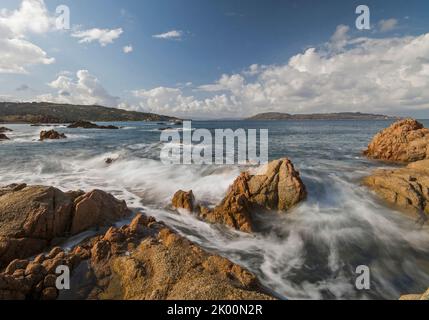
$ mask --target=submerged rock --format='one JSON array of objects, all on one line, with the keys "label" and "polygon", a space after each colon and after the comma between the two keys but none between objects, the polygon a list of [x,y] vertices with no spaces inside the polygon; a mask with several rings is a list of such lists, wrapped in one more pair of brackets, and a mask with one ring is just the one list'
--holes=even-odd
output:
[{"label": "submerged rock", "polygon": [[63,133],[58,133],[58,132],[54,130],[49,130],[51,131],[41,131],[40,134],[40,141],[49,140],[54,140],[65,139],[67,138],[65,134]]},{"label": "submerged rock", "polygon": [[11,140],[4,134],[0,133],[0,141],[5,140]]},{"label": "submerged rock", "polygon": [[111,158],[106,158],[104,162],[109,165],[114,163],[117,159]]},{"label": "submerged rock", "polygon": [[306,198],[306,189],[298,173],[289,159],[286,158],[273,161],[266,165],[256,174],[245,172],[240,175],[229,189],[226,196],[219,205],[212,209],[202,206],[195,206],[192,191],[188,193],[180,191],[173,197],[173,207],[178,208],[193,209],[201,219],[214,223],[224,224],[238,230],[245,232],[252,232],[255,228],[252,217],[252,212],[274,211],[281,212],[285,212]]},{"label": "submerged rock", "polygon": [[429,160],[424,160],[412,163],[406,167],[398,169],[392,169],[376,170],[371,176],[367,177],[363,180],[364,184],[373,190],[382,198],[386,200],[391,204],[401,209],[415,217],[421,222],[425,222],[429,217]]},{"label": "submerged rock", "polygon": [[23,184],[16,184],[0,189],[0,267],[15,259],[25,258],[40,252],[51,244],[53,240],[75,234],[93,227],[107,226],[114,222],[123,218],[130,213],[124,202],[117,200],[113,196],[102,191],[96,190],[83,195],[82,192],[71,192],[65,193],[58,189],[52,187],[38,186],[27,186]]},{"label": "submerged rock", "polygon": [[162,127],[164,128],[160,128],[157,130],[162,131],[173,130],[173,128],[171,127]]},{"label": "submerged rock", "polygon": [[369,158],[381,160],[401,162],[412,162],[427,159],[429,158],[429,129],[424,128],[422,124],[415,120],[411,119],[406,119],[394,123],[388,128],[382,131],[375,136],[364,153]]},{"label": "submerged rock", "polygon": [[93,129],[111,129],[115,130],[120,128],[112,125],[105,126],[101,126],[87,121],[78,121],[68,126],[68,128],[74,128]]},{"label": "submerged rock", "polygon": [[8,132],[12,132],[14,130],[4,127],[0,127],[0,133]]}]

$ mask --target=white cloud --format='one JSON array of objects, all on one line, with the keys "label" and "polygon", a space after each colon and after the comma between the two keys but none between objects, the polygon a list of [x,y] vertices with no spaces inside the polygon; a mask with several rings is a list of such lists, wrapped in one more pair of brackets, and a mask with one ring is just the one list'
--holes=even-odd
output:
[{"label": "white cloud", "polygon": [[86,70],[79,70],[76,74],[76,79],[70,77],[65,75],[61,75],[49,84],[50,87],[56,90],[56,94],[45,94],[37,97],[37,101],[44,101],[60,103],[80,104],[89,105],[101,105],[111,107],[116,107],[120,99],[109,94],[101,84],[98,79]]},{"label": "white cloud", "polygon": [[114,40],[118,39],[123,32],[123,28],[111,29],[104,29],[95,28],[81,31],[75,31],[71,36],[79,39],[79,43],[87,43],[98,42],[103,47],[114,42]]},{"label": "white cloud", "polygon": [[128,46],[124,46],[123,48],[123,52],[126,54],[133,52],[133,46],[129,45]]},{"label": "white cloud", "polygon": [[206,116],[214,112],[217,114],[233,114],[236,107],[236,103],[233,98],[224,94],[205,99],[198,99],[193,96],[185,95],[181,89],[165,87],[159,87],[149,90],[137,90],[133,92],[134,96],[140,101],[136,104],[131,104],[126,107],[130,110],[152,112],[163,114],[190,115],[193,117],[198,116]]},{"label": "white cloud", "polygon": [[154,38],[162,39],[179,40],[182,38],[183,32],[179,30],[172,30],[161,34],[153,35]]},{"label": "white cloud", "polygon": [[22,36],[28,33],[44,33],[52,30],[55,26],[55,16],[50,15],[43,0],[23,0],[20,5],[19,9],[10,11],[5,9],[2,10],[0,14],[0,25],[6,26],[13,34]]},{"label": "white cloud", "polygon": [[388,32],[393,30],[396,29],[398,22],[397,20],[392,18],[393,19],[381,20],[379,23],[379,28],[381,32]]},{"label": "white cloud", "polygon": [[16,38],[8,38],[4,39],[0,39],[0,73],[27,73],[26,66],[40,64],[50,64],[54,62],[55,58],[49,58],[46,52],[34,44],[24,39]]},{"label": "white cloud", "polygon": [[[271,111],[298,113],[354,111],[394,114],[406,110],[429,110],[429,46],[429,33],[424,35],[380,39],[363,37],[357,38],[349,37],[347,26],[339,26],[329,43],[320,47],[310,48],[292,57],[285,64],[266,66],[262,68],[252,67],[240,74],[222,75],[218,81],[198,87],[198,97],[185,93],[184,89],[159,87],[151,90],[139,90],[134,93],[139,102],[132,107],[137,110],[147,110],[189,117],[196,116],[201,117],[247,116],[257,113]],[[249,70],[254,72],[250,78]]]},{"label": "white cloud", "polygon": [[5,9],[0,10],[0,73],[27,73],[27,66],[39,64],[52,64],[56,59],[48,57],[45,51],[35,44],[26,39],[26,35],[29,33],[41,34],[50,31],[54,26],[54,19],[47,10],[43,0],[23,0],[19,9],[10,11]]},{"label": "white cloud", "polygon": [[201,90],[209,92],[224,91],[238,92],[243,86],[245,82],[245,80],[243,76],[238,74],[231,75],[231,76],[224,74],[215,84],[202,85],[198,87]]},{"label": "white cloud", "polygon": [[344,25],[338,25],[335,32],[331,38],[330,44],[329,44],[332,49],[335,50],[340,50],[346,45],[349,38],[348,33],[350,29],[348,26]]},{"label": "white cloud", "polygon": [[244,75],[249,76],[254,76],[260,73],[265,67],[266,66],[261,66],[257,64],[251,64],[248,69],[243,72]]}]

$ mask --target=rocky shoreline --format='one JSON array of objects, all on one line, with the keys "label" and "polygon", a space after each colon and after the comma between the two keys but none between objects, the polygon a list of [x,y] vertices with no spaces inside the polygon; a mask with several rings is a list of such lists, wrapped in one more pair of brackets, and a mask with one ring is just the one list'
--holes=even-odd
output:
[{"label": "rocky shoreline", "polygon": [[[25,184],[13,184],[0,188],[0,299],[37,300],[74,299],[106,299],[133,300],[148,299],[269,300],[277,298],[264,287],[253,273],[223,257],[209,252],[188,240],[169,227],[144,213],[131,210],[126,203],[101,190],[86,192],[80,190],[64,192],[51,186],[29,186]],[[220,203],[206,203],[198,201],[193,191],[178,190],[172,197],[170,213],[176,214],[184,211],[207,223],[217,224],[246,233],[258,233],[258,219],[274,214],[285,214],[307,198],[307,190],[297,170],[287,157],[270,162],[261,168],[242,172],[231,185]],[[395,169],[379,169],[363,179],[363,183],[389,205],[409,215],[422,227],[426,227],[429,220],[429,130],[415,120],[407,119],[395,123],[375,136],[363,154],[370,159],[403,165]],[[72,290],[59,291],[56,286],[58,266],[67,266],[71,272]],[[71,237],[88,231],[93,232],[70,250],[66,250],[61,246]],[[66,139],[64,135],[53,130],[41,132],[40,139]],[[424,294],[402,296],[402,300],[428,300],[428,292]],[[96,128],[91,123],[79,123],[72,127]],[[132,222],[122,227],[113,227],[116,223],[127,219]],[[106,163],[111,164],[115,159],[107,159]]]},{"label": "rocky shoreline", "polygon": [[[364,153],[368,158],[395,163],[406,164],[406,166],[398,169],[383,169],[374,171],[371,175],[363,179],[363,184],[373,190],[380,198],[384,200],[390,205],[408,215],[415,220],[418,225],[426,228],[429,220],[429,129],[425,128],[421,123],[413,119],[405,119],[395,123],[375,136]],[[401,300],[429,300],[429,295],[428,293],[421,295],[409,295],[401,297]]]},{"label": "rocky shoreline", "polygon": [[[29,299],[33,300],[76,299],[201,299],[237,300],[275,299],[261,285],[254,274],[228,260],[217,255],[211,254],[184,238],[162,223],[138,213],[129,225],[119,228],[111,227],[101,235],[88,238],[68,252],[57,246],[69,237],[90,229],[103,229],[122,219],[132,217],[132,212],[125,203],[102,191],[96,190],[86,193],[79,191],[63,192],[53,187],[35,186],[15,184],[0,189],[0,283],[0,299]],[[57,266],[67,266],[72,272],[73,289],[62,293],[56,288]]]}]

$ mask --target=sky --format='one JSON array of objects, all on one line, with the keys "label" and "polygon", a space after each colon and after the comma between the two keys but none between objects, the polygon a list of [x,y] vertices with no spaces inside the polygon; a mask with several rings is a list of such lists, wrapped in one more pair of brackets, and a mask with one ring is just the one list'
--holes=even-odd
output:
[{"label": "sky", "polygon": [[[425,0],[391,1],[299,0],[121,0],[0,0],[0,101],[42,101],[79,104],[93,104],[198,119],[245,117],[264,112],[310,113],[341,112],[367,112],[429,119],[429,2]],[[370,9],[370,29],[360,30],[356,27],[356,7],[363,3]],[[70,11],[70,27],[58,26],[58,5]]]}]

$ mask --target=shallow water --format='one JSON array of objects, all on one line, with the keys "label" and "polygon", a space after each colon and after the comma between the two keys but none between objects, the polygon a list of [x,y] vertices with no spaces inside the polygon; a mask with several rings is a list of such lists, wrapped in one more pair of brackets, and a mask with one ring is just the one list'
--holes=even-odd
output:
[{"label": "shallow water", "polygon": [[[362,158],[361,152],[376,132],[389,125],[391,121],[302,121],[268,122],[200,121],[192,123],[194,127],[211,129],[218,128],[269,128],[269,159],[290,157],[300,172],[309,193],[308,199],[288,215],[261,217],[263,231],[257,234],[247,235],[199,221],[187,214],[175,215],[164,209],[178,189],[193,190],[198,200],[215,203],[222,199],[228,187],[243,168],[236,166],[165,166],[159,160],[161,144],[159,127],[166,127],[155,123],[117,123],[123,130],[97,130],[67,129],[64,125],[55,129],[68,135],[69,139],[60,141],[38,142],[38,133],[45,128],[25,125],[7,125],[15,131],[9,134],[12,141],[0,143],[0,184],[19,182],[57,186],[63,190],[78,189],[89,190],[95,188],[103,189],[126,201],[131,207],[139,208],[172,226],[191,240],[246,267],[259,276],[260,281],[283,299],[397,299],[401,294],[424,292],[429,285],[429,231],[420,228],[410,219],[386,206],[359,183],[372,169],[387,165]],[[355,289],[356,267],[360,265],[368,265],[371,271],[371,289],[366,292]],[[109,166],[103,162],[108,157],[119,159]],[[423,121],[427,127],[429,122]]]}]

